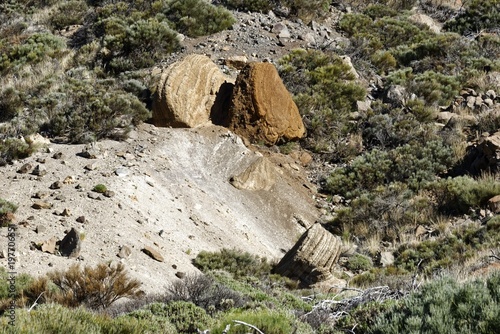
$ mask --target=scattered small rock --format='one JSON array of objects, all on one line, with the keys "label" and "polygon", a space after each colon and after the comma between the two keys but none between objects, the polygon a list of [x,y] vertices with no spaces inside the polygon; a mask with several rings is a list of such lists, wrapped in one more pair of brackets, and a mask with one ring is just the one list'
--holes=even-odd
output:
[{"label": "scattered small rock", "polygon": [[155,260],[160,262],[164,262],[164,258],[163,257],[159,252],[152,248],[148,246],[147,246],[141,250],[143,251],[143,252]]},{"label": "scattered small rock", "polygon": [[33,203],[32,208],[37,209],[48,209],[52,208],[53,205],[50,203],[46,201],[37,201]]},{"label": "scattered small rock", "polygon": [[24,174],[28,173],[33,167],[30,163],[26,163],[17,170],[17,173]]},{"label": "scattered small rock", "polygon": [[96,169],[97,168],[97,164],[95,163],[92,163],[88,164],[83,168],[89,171],[92,171]]},{"label": "scattered small rock", "polygon": [[68,176],[63,180],[63,184],[71,184],[75,183],[75,178],[72,176]]},{"label": "scattered small rock", "polygon": [[186,273],[184,272],[179,271],[175,273],[175,276],[179,278],[180,279],[184,279],[182,278],[186,277]]},{"label": "scattered small rock", "polygon": [[45,166],[41,165],[37,165],[32,172],[33,175],[39,176],[43,176],[47,174],[47,170]]},{"label": "scattered small rock", "polygon": [[131,253],[131,249],[127,246],[121,246],[118,254],[116,255],[120,258],[127,258]]},{"label": "scattered small rock", "polygon": [[62,159],[64,156],[62,152],[55,152],[57,153],[53,154],[52,158],[55,159]]},{"label": "scattered small rock", "polygon": [[45,198],[49,196],[49,193],[44,191],[39,191],[33,195],[33,198],[41,199]]},{"label": "scattered small rock", "polygon": [[92,192],[88,192],[87,194],[88,198],[90,198],[96,200],[100,200],[102,199],[98,193]]},{"label": "scattered small rock", "polygon": [[85,224],[86,223],[86,219],[85,216],[80,216],[75,220],[78,222],[82,224]]},{"label": "scattered small rock", "polygon": [[46,252],[52,254],[56,253],[55,252],[57,239],[54,237],[52,237],[52,238],[43,242],[40,248],[42,252]]},{"label": "scattered small rock", "polygon": [[114,192],[110,190],[106,190],[103,194],[105,197],[110,198],[116,195],[115,194]]},{"label": "scattered small rock", "polygon": [[57,181],[53,183],[52,183],[49,188],[52,189],[58,189],[62,188],[63,184],[61,181]]},{"label": "scattered small rock", "polygon": [[63,216],[67,217],[72,215],[71,214],[71,213],[70,209],[66,208],[65,208],[60,215]]},{"label": "scattered small rock", "polygon": [[46,227],[42,225],[38,225],[36,228],[36,233],[40,234],[41,233],[45,232],[46,231]]},{"label": "scattered small rock", "polygon": [[124,177],[128,175],[130,174],[128,173],[130,173],[128,169],[124,168],[119,168],[115,170],[115,174],[120,177]]},{"label": "scattered small rock", "polygon": [[384,251],[386,252],[381,252],[380,257],[380,262],[383,267],[386,267],[393,264],[395,259],[393,254],[392,252]]}]

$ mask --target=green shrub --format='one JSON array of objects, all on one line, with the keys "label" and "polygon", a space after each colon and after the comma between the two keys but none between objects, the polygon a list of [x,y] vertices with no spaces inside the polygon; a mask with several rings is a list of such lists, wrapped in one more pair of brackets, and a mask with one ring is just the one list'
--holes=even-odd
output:
[{"label": "green shrub", "polygon": [[435,195],[439,210],[449,213],[460,214],[467,213],[472,209],[476,209],[485,206],[488,200],[494,196],[500,194],[500,183],[495,180],[491,177],[483,177],[476,180],[468,176],[458,176],[460,177],[449,178],[437,181],[429,185],[428,189]]},{"label": "green shrub", "polygon": [[223,249],[219,252],[207,252],[201,251],[193,261],[193,263],[197,268],[206,273],[210,271],[219,270],[224,270],[232,274],[236,277],[253,276],[258,277],[269,274],[271,270],[271,264],[264,258],[259,257],[246,252],[239,251],[237,250]]},{"label": "green shrub", "polygon": [[95,186],[94,185],[93,191],[98,193],[102,193],[102,194],[106,192],[107,191],[107,187],[103,184],[99,184]]},{"label": "green shrub", "polygon": [[425,144],[407,144],[388,151],[374,149],[356,158],[348,166],[335,170],[328,179],[326,188],[329,192],[352,198],[360,194],[365,190],[372,190],[379,186],[386,186],[393,182],[402,182],[407,184],[410,189],[417,190],[436,179],[439,174],[447,171],[454,163],[453,155],[442,141],[431,141]]},{"label": "green shrub", "polygon": [[78,334],[82,333],[95,334],[151,334],[155,333],[160,334],[173,334],[178,332],[168,331],[168,322],[165,324],[158,324],[157,330],[150,329],[150,324],[148,320],[137,319],[132,317],[122,316],[113,319],[108,317],[91,312],[82,308],[69,309],[57,304],[40,305],[30,311],[26,309],[21,309],[17,310],[16,315],[15,326],[8,325],[9,318],[5,316],[0,317],[0,333],[11,334],[54,333],[59,333]]},{"label": "green shrub", "polygon": [[242,11],[263,12],[267,12],[272,9],[276,4],[273,3],[273,1],[265,0],[221,0],[221,4],[229,8],[238,10]]},{"label": "green shrub", "polygon": [[466,4],[466,10],[452,20],[447,22],[444,27],[447,30],[457,32],[464,35],[478,33],[483,30],[496,29],[500,26],[500,0],[472,0]]},{"label": "green shrub", "polygon": [[32,64],[39,63],[46,59],[57,59],[62,57],[66,53],[67,53],[65,41],[61,38],[48,33],[36,33],[30,36],[29,36],[19,44],[11,45],[5,52],[1,59],[0,68],[0,72],[6,72],[17,69],[27,64]]},{"label": "green shrub", "polygon": [[349,257],[345,265],[348,270],[355,272],[365,271],[370,269],[373,267],[373,263],[371,259],[368,257],[360,254],[356,254],[353,256]]},{"label": "green shrub", "polygon": [[309,22],[314,19],[322,18],[328,12],[331,1],[325,0],[282,0],[284,5],[290,8],[290,15],[302,19],[305,23]]},{"label": "green shrub", "polygon": [[66,2],[60,3],[54,12],[50,14],[49,21],[50,25],[56,30],[60,30],[68,26],[73,25],[78,25],[82,24],[88,9],[87,4],[83,1],[75,0],[71,0]]},{"label": "green shrub", "polygon": [[164,318],[168,322],[175,326],[178,334],[198,333],[197,329],[204,330],[210,327],[212,320],[203,308],[198,307],[192,303],[183,301],[173,301],[175,302],[163,303],[153,303],[147,306],[145,309],[151,312],[156,317]]},{"label": "green shrub", "polygon": [[16,211],[18,207],[18,206],[12,203],[1,198],[0,199],[0,227],[4,227],[8,225],[12,221],[14,217],[13,215]]},{"label": "green shrub", "polygon": [[231,13],[223,7],[217,7],[202,0],[172,0],[167,3],[164,13],[176,31],[192,37],[197,37],[216,33],[227,29],[231,27],[235,21]]},{"label": "green shrub", "polygon": [[297,49],[281,59],[279,71],[285,85],[293,95],[308,131],[308,137],[305,145],[315,151],[334,151],[341,152],[347,139],[354,130],[354,125],[350,122],[349,113],[356,110],[356,101],[365,99],[366,91],[355,82],[355,76],[350,66],[337,55],[324,53],[319,51]]},{"label": "green shrub", "polygon": [[5,162],[9,162],[14,160],[23,159],[28,157],[34,152],[36,148],[31,144],[23,140],[19,139],[12,138],[8,138],[3,141],[0,141],[0,165],[4,164]]},{"label": "green shrub", "polygon": [[[240,334],[248,333],[251,329],[249,327],[235,323],[234,320],[239,320],[256,327],[261,331],[267,334],[288,334],[293,332],[293,325],[299,323],[294,317],[284,312],[280,311],[262,309],[260,310],[250,310],[246,311],[238,310],[224,314],[217,327],[212,332],[216,334],[221,334],[228,324],[231,328],[230,333]],[[312,329],[304,324],[302,324],[301,333],[312,333]]]},{"label": "green shrub", "polygon": [[494,333],[500,325],[500,307],[495,294],[499,289],[499,274],[497,273],[486,279],[486,282],[478,280],[460,285],[452,279],[444,278],[426,284],[417,292],[395,304],[391,309],[378,316],[374,326],[370,329],[369,333],[382,333],[386,334],[403,332],[410,333]]}]

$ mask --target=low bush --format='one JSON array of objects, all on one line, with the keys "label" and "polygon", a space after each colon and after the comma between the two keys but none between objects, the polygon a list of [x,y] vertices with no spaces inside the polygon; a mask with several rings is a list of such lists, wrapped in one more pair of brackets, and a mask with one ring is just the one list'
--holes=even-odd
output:
[{"label": "low bush", "polygon": [[[165,322],[170,323],[175,327],[177,331],[176,333],[182,334],[199,333],[198,330],[202,331],[210,327],[213,321],[211,317],[207,314],[203,308],[197,306],[192,303],[183,301],[174,301],[167,303],[152,303],[143,309],[147,311],[150,311],[153,316],[157,318],[164,319]],[[140,315],[140,311],[132,314],[133,317],[138,317]]]},{"label": "low bush", "polygon": [[365,99],[366,91],[355,82],[355,76],[351,67],[337,55],[324,53],[319,51],[297,49],[293,51],[279,61],[280,63],[279,71],[285,85],[293,95],[308,131],[308,136],[305,143],[307,147],[317,152],[341,152],[351,134],[355,132],[355,127],[350,121],[349,114],[355,110],[356,101]]},{"label": "low bush", "polygon": [[489,199],[496,195],[500,194],[500,182],[497,182],[493,176],[485,176],[475,179],[468,176],[457,177],[440,180],[428,185],[428,189],[435,196],[438,209],[443,212],[451,214],[461,214],[468,213],[472,210],[484,207]]},{"label": "low bush", "polygon": [[221,0],[221,4],[229,8],[238,10],[242,11],[263,12],[267,12],[273,9],[276,4],[274,1],[264,0]]},{"label": "low bush", "polygon": [[54,304],[40,305],[30,311],[26,309],[21,309],[17,310],[15,323],[14,327],[8,324],[9,318],[5,316],[0,317],[0,333],[12,334],[53,333],[82,334],[80,333],[95,334],[128,334],[132,333],[137,334],[175,334],[178,332],[172,331],[168,331],[168,322],[158,325],[156,329],[151,329],[149,321],[125,316],[115,318],[111,318],[91,312],[83,308],[69,309],[60,305]]},{"label": "low bush", "polygon": [[500,0],[472,0],[466,4],[466,10],[458,15],[454,19],[447,22],[444,27],[447,30],[457,32],[464,35],[472,34],[476,34],[484,30],[496,30],[500,25]]},{"label": "low bush", "polygon": [[0,199],[0,227],[5,227],[7,226],[12,222],[14,218],[14,214],[16,211],[18,207],[17,205],[1,198]]},{"label": "low bush", "polygon": [[484,281],[478,280],[461,285],[449,278],[442,278],[426,284],[417,292],[397,303],[387,311],[378,316],[373,327],[369,329],[369,333],[382,333],[386,334],[403,332],[410,333],[416,332],[421,333],[494,333],[500,325],[500,308],[498,291],[500,291],[500,275],[495,273]]},{"label": "low bush", "polygon": [[348,270],[355,272],[359,272],[368,270],[372,268],[373,264],[372,260],[368,257],[360,254],[355,254],[355,255],[351,257],[350,256],[345,265]]},{"label": "low bush", "polygon": [[98,310],[105,309],[118,300],[125,297],[130,298],[135,298],[141,296],[140,283],[138,280],[130,278],[125,270],[123,264],[112,266],[105,264],[99,264],[95,268],[87,266],[82,269],[79,265],[72,265],[67,271],[56,271],[48,273],[46,277],[42,277],[33,282],[31,286],[26,289],[25,293],[33,302],[44,290],[44,294],[39,302],[55,302],[67,307],[74,307],[85,306],[91,309]]},{"label": "low bush", "polygon": [[247,276],[252,276],[259,277],[270,274],[271,270],[271,264],[264,258],[259,257],[246,252],[239,251],[237,250],[223,249],[219,252],[207,252],[203,251],[199,253],[192,263],[199,269],[205,273],[216,270],[223,270],[229,272],[236,278]]},{"label": "low bush", "polygon": [[166,299],[169,300],[190,302],[204,309],[209,312],[224,311],[234,307],[241,307],[244,303],[244,299],[241,294],[234,291],[222,284],[218,283],[211,277],[204,275],[189,275],[180,280],[176,281],[168,287]]},{"label": "low bush", "polygon": [[102,194],[106,192],[107,191],[107,187],[103,184],[97,184],[92,190],[95,192],[99,193],[103,193]]},{"label": "low bush", "polygon": [[170,22],[174,29],[181,33],[185,34],[191,37],[197,37],[216,33],[228,29],[235,23],[235,19],[229,11],[222,7],[217,7],[202,0],[170,0],[167,4],[163,13]]},{"label": "low bush", "polygon": [[82,24],[85,17],[87,13],[88,7],[85,1],[73,0],[68,1],[60,3],[57,7],[54,12],[52,12],[49,18],[49,24],[56,30],[60,30],[68,26],[73,25],[78,25]]}]

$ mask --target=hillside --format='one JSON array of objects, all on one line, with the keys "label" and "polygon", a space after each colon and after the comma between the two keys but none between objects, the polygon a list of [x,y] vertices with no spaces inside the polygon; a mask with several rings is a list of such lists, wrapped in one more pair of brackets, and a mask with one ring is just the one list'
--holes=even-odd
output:
[{"label": "hillside", "polygon": [[[9,286],[7,270],[0,270],[6,283],[0,286],[0,324],[8,323],[9,305],[16,305],[20,333],[46,314],[60,314],[58,331],[157,333],[196,333],[209,328],[214,333],[242,333],[252,325],[267,333],[443,333],[451,328],[458,333],[495,333],[500,317],[499,281],[500,233],[500,4],[499,0],[267,1],[227,0],[125,0],[19,1],[0,3],[0,256],[0,268],[9,268],[13,259],[7,250],[15,229],[17,281]],[[87,313],[80,306],[113,316],[109,319]],[[26,312],[40,295],[35,311]],[[51,331],[41,323],[38,331]]]}]

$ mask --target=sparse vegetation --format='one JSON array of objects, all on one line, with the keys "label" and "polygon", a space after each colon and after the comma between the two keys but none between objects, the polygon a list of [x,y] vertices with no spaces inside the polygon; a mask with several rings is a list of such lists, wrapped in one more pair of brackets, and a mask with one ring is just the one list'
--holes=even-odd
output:
[{"label": "sparse vegetation", "polygon": [[18,206],[8,201],[1,198],[0,199],[0,227],[4,227],[9,225],[13,220],[14,218],[14,214],[17,210]]},{"label": "sparse vegetation", "polygon": [[108,189],[107,188],[104,184],[96,184],[98,185],[94,186],[93,191],[95,192],[104,194]]}]

